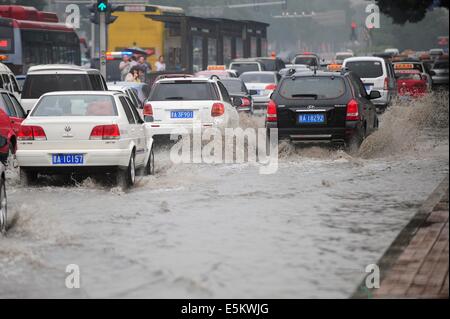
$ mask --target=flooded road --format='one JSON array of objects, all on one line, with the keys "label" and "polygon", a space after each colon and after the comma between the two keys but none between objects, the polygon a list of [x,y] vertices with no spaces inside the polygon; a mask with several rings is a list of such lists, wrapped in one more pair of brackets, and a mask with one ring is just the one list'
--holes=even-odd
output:
[{"label": "flooded road", "polygon": [[[449,172],[448,95],[404,106],[396,106],[382,116],[380,130],[366,141],[358,155],[351,156],[342,151],[322,148],[301,148],[281,144],[279,170],[275,175],[260,175],[257,166],[250,164],[217,165],[195,164],[172,165],[166,152],[157,153],[157,174],[141,180],[136,188],[127,193],[87,180],[80,185],[21,188],[16,171],[8,171],[8,189],[10,228],[7,238],[0,238],[0,297],[141,298],[348,298],[364,275],[364,267],[377,261],[427,197]],[[79,265],[81,273],[81,288],[70,290],[65,287],[66,267],[69,263]],[[242,125],[248,127],[260,122],[246,119]]]}]

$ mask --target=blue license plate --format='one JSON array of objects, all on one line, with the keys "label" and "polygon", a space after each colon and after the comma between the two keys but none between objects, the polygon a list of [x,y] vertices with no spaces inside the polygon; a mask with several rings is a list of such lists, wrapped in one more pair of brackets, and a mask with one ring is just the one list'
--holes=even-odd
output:
[{"label": "blue license plate", "polygon": [[304,124],[321,124],[325,123],[325,114],[300,114],[299,117],[299,123]]},{"label": "blue license plate", "polygon": [[55,165],[83,165],[84,163],[84,155],[82,154],[52,154],[52,164]]},{"label": "blue license plate", "polygon": [[171,111],[171,118],[174,119],[192,119],[194,116],[194,112],[192,111]]}]

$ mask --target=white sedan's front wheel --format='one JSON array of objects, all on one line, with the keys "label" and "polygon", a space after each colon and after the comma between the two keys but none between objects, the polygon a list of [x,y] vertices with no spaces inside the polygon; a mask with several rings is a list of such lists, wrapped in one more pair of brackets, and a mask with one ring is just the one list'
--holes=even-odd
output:
[{"label": "white sedan's front wheel", "polygon": [[0,231],[1,235],[6,233],[7,219],[7,202],[6,187],[4,178],[2,178],[0,184]]}]

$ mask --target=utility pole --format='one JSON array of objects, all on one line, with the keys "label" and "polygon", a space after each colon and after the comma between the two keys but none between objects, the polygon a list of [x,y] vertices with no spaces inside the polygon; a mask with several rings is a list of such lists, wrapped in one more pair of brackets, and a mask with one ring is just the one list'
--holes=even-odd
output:
[{"label": "utility pole", "polygon": [[106,12],[100,12],[99,18],[100,32],[99,38],[100,58],[100,72],[106,80],[106,61],[106,53],[107,49],[106,36],[107,36],[106,31]]}]

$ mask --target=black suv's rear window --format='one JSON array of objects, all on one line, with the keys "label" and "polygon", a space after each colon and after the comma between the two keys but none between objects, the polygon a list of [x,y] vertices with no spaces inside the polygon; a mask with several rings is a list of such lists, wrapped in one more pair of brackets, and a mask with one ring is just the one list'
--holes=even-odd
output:
[{"label": "black suv's rear window", "polygon": [[382,76],[383,76],[383,70],[382,63],[379,61],[353,61],[355,62],[350,62],[346,63],[346,68],[358,75],[361,78],[378,78]]},{"label": "black suv's rear window", "polygon": [[25,81],[21,99],[38,99],[44,94],[49,92],[64,91],[88,91],[92,90],[88,76],[84,74],[50,74],[46,75],[28,75]]},{"label": "black suv's rear window", "polygon": [[210,83],[202,82],[198,82],[182,81],[184,82],[166,83],[160,83],[156,85],[153,92],[150,97],[150,100],[155,101],[179,101],[183,100],[192,101],[199,101],[216,100],[218,99],[217,95],[212,87]]},{"label": "black suv's rear window", "polygon": [[285,98],[290,99],[332,99],[340,97],[346,92],[346,88],[344,80],[341,77],[315,76],[309,77],[298,77],[294,79],[290,78],[286,78],[282,83],[280,89],[279,94]]}]

